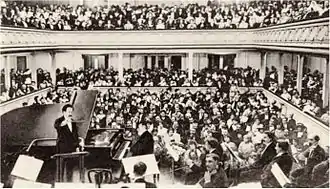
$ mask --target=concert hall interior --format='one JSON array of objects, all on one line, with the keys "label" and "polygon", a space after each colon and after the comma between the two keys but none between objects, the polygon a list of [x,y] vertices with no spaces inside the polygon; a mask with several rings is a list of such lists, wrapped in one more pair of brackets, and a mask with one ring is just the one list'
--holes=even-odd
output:
[{"label": "concert hall interior", "polygon": [[0,0],[0,52],[1,180],[0,187],[59,188],[168,188],[262,188],[298,188],[329,187],[329,81],[330,77],[329,60],[329,1],[324,0],[118,0]]}]

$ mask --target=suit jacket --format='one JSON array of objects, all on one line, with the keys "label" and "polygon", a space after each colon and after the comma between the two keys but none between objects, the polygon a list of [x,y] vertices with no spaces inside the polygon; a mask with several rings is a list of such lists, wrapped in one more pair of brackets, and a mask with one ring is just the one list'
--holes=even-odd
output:
[{"label": "suit jacket", "polygon": [[227,188],[228,186],[228,180],[227,176],[225,172],[222,168],[219,168],[216,174],[211,175],[211,182],[207,182],[206,184],[204,177],[199,183],[203,188]]},{"label": "suit jacket", "polygon": [[288,178],[293,164],[293,160],[291,156],[287,153],[285,153],[279,156],[275,156],[271,162],[263,169],[263,172],[261,176],[261,183],[263,187],[272,187],[281,188],[281,186],[278,182],[277,180],[272,173],[271,170],[273,164],[277,163],[283,172]]},{"label": "suit jacket", "polygon": [[148,188],[157,188],[157,186],[153,183],[145,181],[146,180],[142,178],[138,178],[140,179],[135,180],[135,183],[145,183],[146,184],[145,187]]},{"label": "suit jacket", "polygon": [[132,156],[145,155],[149,154],[153,154],[154,144],[153,136],[147,131],[141,135],[137,141],[131,148]]},{"label": "suit jacket", "polygon": [[262,168],[266,165],[269,164],[276,155],[277,153],[275,149],[276,144],[274,143],[276,142],[273,142],[269,145],[268,145],[261,155],[261,156],[258,161],[257,161],[252,165],[252,169],[253,168],[259,169]]},{"label": "suit jacket", "polygon": [[311,174],[314,167],[318,164],[325,160],[325,152],[323,148],[318,145],[312,151],[308,150],[304,152],[304,156],[307,158],[307,162],[305,168],[305,173],[309,175]]},{"label": "suit jacket", "polygon": [[64,121],[64,117],[63,116],[55,120],[54,126],[57,132],[57,138],[56,149],[57,153],[68,153],[75,152],[77,147],[79,146],[79,142],[77,128],[76,124],[73,121],[72,124],[72,133],[70,130],[68,126],[69,125],[61,126],[62,121]]}]

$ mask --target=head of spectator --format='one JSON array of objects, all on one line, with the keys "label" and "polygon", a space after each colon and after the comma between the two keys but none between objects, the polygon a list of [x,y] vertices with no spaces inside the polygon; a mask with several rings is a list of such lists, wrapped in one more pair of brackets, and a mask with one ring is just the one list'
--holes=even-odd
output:
[{"label": "head of spectator", "polygon": [[288,152],[289,148],[289,143],[286,141],[278,141],[275,147],[275,149],[277,153],[278,154],[279,154],[283,153]]},{"label": "head of spectator", "polygon": [[220,158],[217,154],[211,153],[206,155],[206,160],[205,164],[207,171],[211,173],[215,171],[217,171],[217,170],[219,167],[219,162]]},{"label": "head of spectator", "polygon": [[144,173],[145,174],[147,169],[147,165],[143,162],[139,162],[135,164],[133,168],[133,171],[135,178],[139,178],[144,177]]},{"label": "head of spectator", "polygon": [[263,137],[263,141],[266,145],[271,143],[275,141],[275,137],[273,133],[266,131],[268,132],[265,132]]},{"label": "head of spectator", "polygon": [[319,136],[314,134],[310,134],[308,137],[308,142],[310,146],[317,146],[319,142],[320,138]]}]

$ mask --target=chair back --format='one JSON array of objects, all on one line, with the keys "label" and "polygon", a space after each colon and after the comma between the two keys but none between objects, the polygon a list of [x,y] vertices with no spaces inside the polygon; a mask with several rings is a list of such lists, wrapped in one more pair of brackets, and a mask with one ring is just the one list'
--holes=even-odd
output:
[{"label": "chair back", "polygon": [[110,169],[96,168],[88,170],[88,179],[90,183],[95,183],[97,187],[101,188],[100,187],[102,183],[107,184],[111,184],[113,179],[112,177],[112,173]]}]

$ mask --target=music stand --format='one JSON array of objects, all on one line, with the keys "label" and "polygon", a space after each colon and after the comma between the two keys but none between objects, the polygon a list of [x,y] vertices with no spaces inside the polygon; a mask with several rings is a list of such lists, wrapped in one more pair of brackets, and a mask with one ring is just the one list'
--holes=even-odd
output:
[{"label": "music stand", "polygon": [[[157,178],[159,179],[160,172],[158,167],[156,159],[154,154],[148,154],[150,155],[146,155],[130,157],[122,159],[122,163],[126,174],[129,174],[131,178],[134,176],[134,171],[133,173],[134,167],[134,165],[139,162],[142,162],[146,164],[147,168],[146,172],[144,175],[144,176],[153,175],[159,176]],[[154,183],[156,183],[155,180],[154,178]]]},{"label": "music stand", "polygon": [[90,153],[85,151],[83,152],[78,152],[68,153],[56,154],[51,157],[52,159],[56,159],[56,182],[63,182],[63,174],[62,174],[64,171],[63,163],[65,159],[79,158],[79,166],[80,180],[83,184],[85,181],[85,176],[84,161],[84,157]]}]

